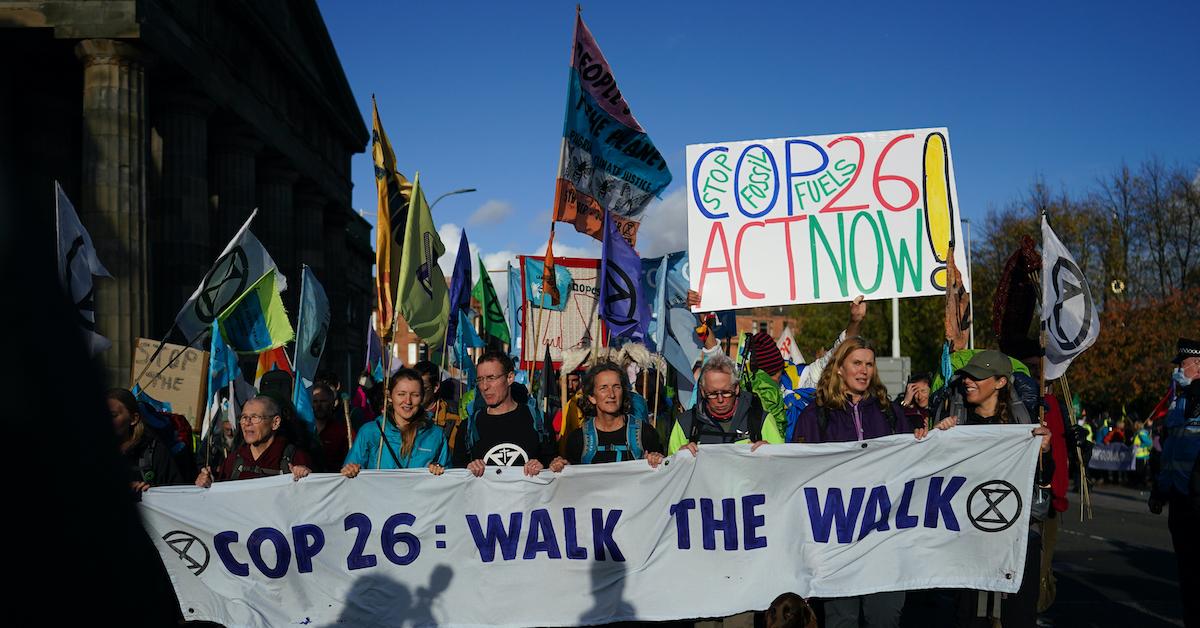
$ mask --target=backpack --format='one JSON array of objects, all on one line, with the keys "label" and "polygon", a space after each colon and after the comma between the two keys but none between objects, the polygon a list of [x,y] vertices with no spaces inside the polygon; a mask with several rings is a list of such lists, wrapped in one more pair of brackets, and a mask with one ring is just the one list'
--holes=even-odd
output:
[{"label": "backpack", "polygon": [[618,463],[627,459],[622,456],[628,451],[629,460],[641,459],[644,454],[644,448],[642,442],[642,430],[644,423],[639,417],[628,416],[626,420],[626,445],[613,445],[599,446],[594,417],[585,420],[582,427],[583,433],[583,452],[581,458],[581,464],[591,464],[597,451],[616,451]]},{"label": "backpack", "polygon": [[[701,404],[697,403],[691,412],[691,422],[687,429],[689,442],[699,443],[701,438],[706,436],[720,437],[725,444],[733,443],[739,440],[736,432],[727,432],[718,428],[714,429],[703,425],[694,415],[700,411]],[[762,440],[762,423],[768,417],[757,396],[747,392],[741,394],[749,394],[751,399],[746,418],[750,441],[755,442]]]},{"label": "backpack", "polygon": [[286,445],[282,455],[279,469],[264,469],[257,466],[247,467],[239,452],[234,461],[231,480],[238,480],[242,472],[246,471],[263,475],[281,475],[290,472],[289,468],[294,457],[295,451],[295,446],[290,443]]},{"label": "backpack", "polygon": [[[822,442],[827,442],[827,428],[830,421],[830,417],[827,408],[819,405],[818,428]],[[882,409],[883,413],[889,424],[890,431],[895,434],[897,420],[891,403],[884,403]]]},{"label": "backpack", "polygon": [[148,439],[149,442],[143,450],[138,461],[138,466],[139,478],[143,481],[149,484],[154,484],[157,478],[154,469],[153,460],[159,439],[152,435]]},{"label": "backpack", "polygon": [[[544,416],[535,399],[520,385],[514,384],[512,389],[522,391],[525,398],[524,403],[533,419],[533,427],[540,441],[546,441],[549,434],[545,424]],[[487,410],[481,395],[476,395],[472,401],[467,423],[466,446],[468,452],[472,450],[479,439],[477,426],[479,415]],[[515,402],[518,395],[513,395]]]}]

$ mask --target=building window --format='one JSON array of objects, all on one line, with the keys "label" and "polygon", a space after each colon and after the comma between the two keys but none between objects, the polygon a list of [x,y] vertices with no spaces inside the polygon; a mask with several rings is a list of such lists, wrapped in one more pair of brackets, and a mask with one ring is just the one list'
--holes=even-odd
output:
[{"label": "building window", "polygon": [[755,331],[770,334],[770,325],[769,321],[757,321],[755,324]]}]

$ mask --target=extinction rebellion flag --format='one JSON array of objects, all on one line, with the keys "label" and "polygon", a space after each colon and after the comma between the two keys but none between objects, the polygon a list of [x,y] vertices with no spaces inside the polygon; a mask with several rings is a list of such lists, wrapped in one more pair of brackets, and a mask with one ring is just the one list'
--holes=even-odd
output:
[{"label": "extinction rebellion flag", "polygon": [[1084,274],[1066,248],[1053,231],[1043,214],[1042,221],[1043,246],[1042,283],[1043,296],[1041,317],[1043,327],[1046,331],[1046,363],[1044,375],[1046,379],[1055,379],[1064,374],[1073,359],[1093,344],[1099,335],[1100,322],[1097,308]]},{"label": "extinction rebellion flag", "polygon": [[635,243],[637,225],[649,201],[667,187],[672,178],[665,160],[633,115],[602,52],[581,18],[577,15],[569,76],[569,85],[559,169],[554,205],[554,220],[575,224],[576,230],[602,241],[604,233],[604,211],[611,212],[620,232],[631,245]]}]

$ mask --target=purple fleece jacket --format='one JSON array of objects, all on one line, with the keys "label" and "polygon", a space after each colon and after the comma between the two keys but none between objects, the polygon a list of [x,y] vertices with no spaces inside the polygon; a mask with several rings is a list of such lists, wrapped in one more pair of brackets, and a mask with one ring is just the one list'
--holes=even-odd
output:
[{"label": "purple fleece jacket", "polygon": [[797,420],[792,442],[803,443],[838,442],[857,441],[913,431],[903,408],[896,403],[892,403],[892,410],[895,421],[895,430],[882,410],[877,399],[873,397],[866,397],[857,404],[847,403],[845,409],[829,408],[825,410],[829,417],[824,439],[821,435],[818,422],[822,412],[815,402],[806,407]]}]

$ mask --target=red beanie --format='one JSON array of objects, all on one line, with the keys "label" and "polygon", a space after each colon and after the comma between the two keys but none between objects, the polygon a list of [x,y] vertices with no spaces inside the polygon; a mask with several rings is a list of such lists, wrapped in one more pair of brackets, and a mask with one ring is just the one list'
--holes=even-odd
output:
[{"label": "red beanie", "polygon": [[774,376],[783,370],[785,363],[781,353],[773,338],[766,333],[760,331],[750,338],[750,365],[753,370],[763,370],[769,375]]}]

